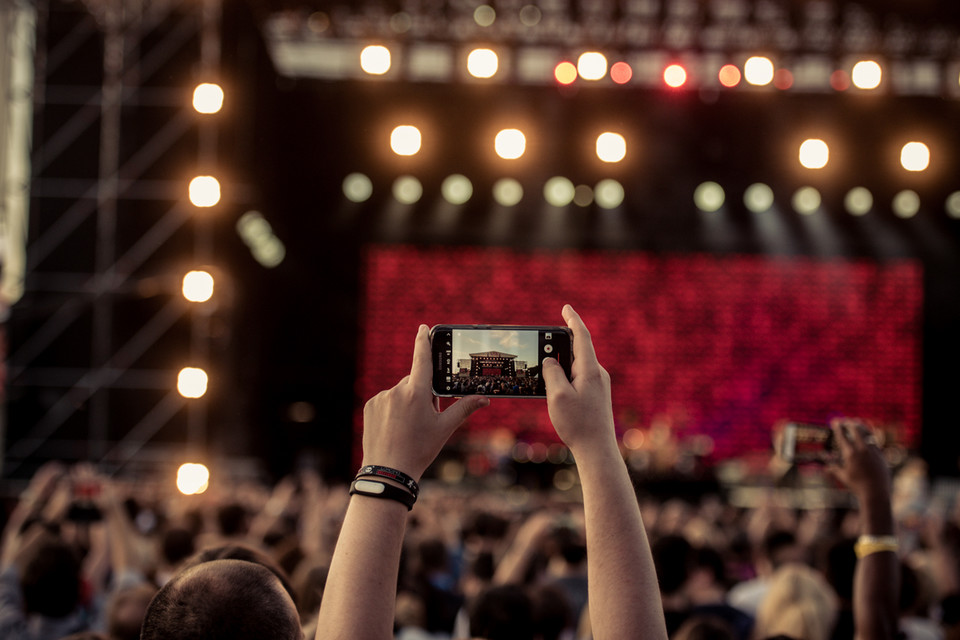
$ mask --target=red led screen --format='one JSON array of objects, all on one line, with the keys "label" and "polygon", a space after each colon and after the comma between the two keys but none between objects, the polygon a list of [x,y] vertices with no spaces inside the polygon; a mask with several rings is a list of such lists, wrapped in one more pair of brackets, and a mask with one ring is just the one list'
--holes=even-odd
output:
[{"label": "red led screen", "polygon": [[[887,262],[746,256],[656,255],[634,252],[523,251],[483,248],[426,248],[376,246],[368,248],[365,262],[359,393],[364,400],[399,381],[409,370],[413,340],[419,323],[562,324],[561,305],[571,303],[580,313],[591,332],[601,362],[611,374],[618,431],[648,427],[655,418],[666,417],[690,434],[709,434],[714,440],[717,459],[770,447],[770,426],[782,419],[823,422],[835,415],[857,415],[892,426],[904,446],[916,446],[920,427],[920,391],[921,267],[914,261]],[[543,400],[495,399],[491,406],[473,416],[464,428],[470,432],[506,426],[528,441],[555,441]]]}]

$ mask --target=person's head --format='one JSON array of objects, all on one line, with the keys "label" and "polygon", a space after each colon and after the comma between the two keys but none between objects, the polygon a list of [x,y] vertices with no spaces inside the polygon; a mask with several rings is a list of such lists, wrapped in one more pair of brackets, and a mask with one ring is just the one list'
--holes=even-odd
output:
[{"label": "person's head", "polygon": [[803,561],[803,550],[794,533],[786,529],[774,528],[765,535],[762,542],[762,558],[768,563],[770,572],[786,564]]},{"label": "person's head", "polygon": [[274,574],[293,601],[297,603],[297,596],[289,577],[282,567],[267,554],[251,546],[240,544],[226,544],[205,548],[184,561],[180,568],[183,570],[201,563],[224,559],[230,559],[243,560],[261,565]]},{"label": "person's head", "polygon": [[651,550],[661,592],[664,596],[668,596],[680,593],[686,583],[689,576],[691,566],[693,547],[683,536],[676,534],[669,534],[660,537],[652,543]]},{"label": "person's head", "polygon": [[838,615],[838,599],[833,589],[821,574],[807,565],[794,563],[781,566],[771,577],[769,591],[758,607],[754,629],[754,637],[763,639],[778,636],[786,636],[800,640],[829,640]]},{"label": "person's head", "polygon": [[716,616],[697,614],[687,619],[673,634],[672,640],[737,640],[737,635],[729,623],[723,619]]},{"label": "person's head", "polygon": [[533,640],[535,633],[533,604],[532,600],[523,588],[517,585],[497,585],[489,588],[480,593],[470,607],[469,622],[471,637],[487,640]]},{"label": "person's head", "polygon": [[161,537],[160,546],[161,556],[164,562],[170,567],[174,567],[194,553],[195,549],[195,536],[192,531],[184,527],[172,527],[164,531]]},{"label": "person's head", "polygon": [[158,592],[149,605],[142,629],[141,640],[303,640],[299,614],[292,600],[277,577],[262,565],[242,560],[221,559],[197,564],[178,573]]},{"label": "person's head", "polygon": [[138,640],[145,615],[148,607],[157,590],[154,586],[145,583],[119,590],[109,598],[106,611],[109,636],[114,640]]},{"label": "person's head", "polygon": [[77,608],[80,596],[80,559],[76,549],[58,537],[44,532],[41,540],[23,566],[20,582],[25,607],[27,612],[53,618],[64,618]]},{"label": "person's head", "polygon": [[235,503],[230,503],[220,506],[216,513],[218,529],[221,535],[228,537],[233,537],[246,534],[248,529],[248,514],[246,509],[242,505]]}]

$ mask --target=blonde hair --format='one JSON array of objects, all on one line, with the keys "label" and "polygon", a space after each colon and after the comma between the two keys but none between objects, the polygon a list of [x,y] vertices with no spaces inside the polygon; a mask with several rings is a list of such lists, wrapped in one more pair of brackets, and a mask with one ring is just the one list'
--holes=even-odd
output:
[{"label": "blonde hair", "polygon": [[806,564],[790,563],[779,568],[771,577],[769,591],[758,607],[754,629],[754,637],[760,639],[783,635],[800,640],[829,640],[837,618],[839,603],[835,591],[822,575]]}]

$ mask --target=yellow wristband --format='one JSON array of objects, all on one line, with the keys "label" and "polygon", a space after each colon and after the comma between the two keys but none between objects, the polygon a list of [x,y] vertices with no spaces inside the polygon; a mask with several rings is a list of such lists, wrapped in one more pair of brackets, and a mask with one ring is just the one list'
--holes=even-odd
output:
[{"label": "yellow wristband", "polygon": [[899,546],[896,536],[879,536],[861,535],[858,539],[854,546],[855,553],[858,559],[874,553],[883,552],[898,552]]}]

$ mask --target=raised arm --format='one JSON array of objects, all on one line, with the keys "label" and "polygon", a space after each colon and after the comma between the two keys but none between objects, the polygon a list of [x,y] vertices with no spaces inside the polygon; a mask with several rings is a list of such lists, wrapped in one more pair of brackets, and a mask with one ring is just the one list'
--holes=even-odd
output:
[{"label": "raised arm", "polygon": [[559,365],[553,358],[545,358],[543,365],[550,419],[558,434],[574,455],[582,484],[586,531],[589,607],[592,628],[595,640],[668,638],[654,565],[635,492],[617,443],[613,417],[609,374],[598,362],[589,332],[576,312],[567,304],[562,315],[573,332],[574,359],[570,382]]},{"label": "raised arm", "polygon": [[840,464],[831,468],[834,475],[847,486],[858,500],[861,525],[861,535],[856,546],[858,558],[854,575],[853,602],[855,637],[860,639],[882,640],[896,638],[898,630],[899,563],[891,502],[891,482],[890,471],[877,446],[871,440],[869,431],[862,423],[852,420],[836,420],[831,424],[842,458]]},{"label": "raised arm", "polygon": [[[355,494],[350,501],[332,560],[318,619],[316,639],[389,640],[393,637],[394,609],[402,541],[408,514],[408,507],[398,501]],[[363,466],[374,465],[398,470],[418,481],[449,437],[472,412],[490,403],[488,399],[475,396],[462,398],[441,412],[431,391],[431,364],[428,328],[421,324],[416,340],[411,373],[391,389],[382,392],[367,402],[364,409]],[[379,477],[376,482],[384,482],[403,492],[403,484]]]}]

